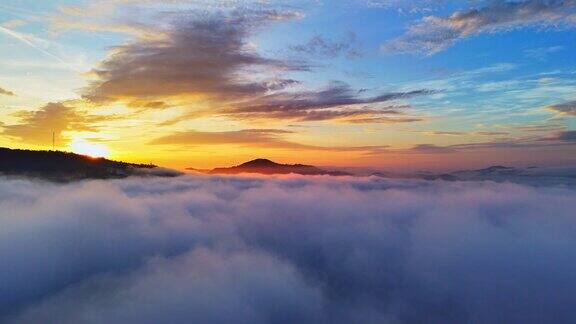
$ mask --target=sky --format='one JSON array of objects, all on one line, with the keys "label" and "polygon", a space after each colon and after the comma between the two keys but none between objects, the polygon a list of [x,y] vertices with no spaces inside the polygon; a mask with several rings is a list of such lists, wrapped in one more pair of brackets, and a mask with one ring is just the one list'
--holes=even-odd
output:
[{"label": "sky", "polygon": [[576,164],[576,41],[576,0],[468,1],[339,0],[335,1],[175,0],[161,2],[144,0],[56,1],[4,0],[0,7],[0,146],[35,149],[51,149],[54,140],[56,149],[127,161],[151,163],[174,168],[227,166],[261,157],[289,163],[393,169],[457,169],[501,164],[517,166],[554,166]]}]

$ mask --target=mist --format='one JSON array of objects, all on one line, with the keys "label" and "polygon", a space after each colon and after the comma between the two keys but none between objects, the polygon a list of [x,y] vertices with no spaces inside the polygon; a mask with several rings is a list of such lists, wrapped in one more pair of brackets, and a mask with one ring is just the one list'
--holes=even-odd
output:
[{"label": "mist", "polygon": [[576,189],[560,185],[538,186],[489,182],[455,182],[341,177],[225,177],[188,175],[175,178],[137,178],[57,184],[20,179],[0,180],[0,323],[410,323],[531,323],[576,321],[572,306],[576,304]]}]

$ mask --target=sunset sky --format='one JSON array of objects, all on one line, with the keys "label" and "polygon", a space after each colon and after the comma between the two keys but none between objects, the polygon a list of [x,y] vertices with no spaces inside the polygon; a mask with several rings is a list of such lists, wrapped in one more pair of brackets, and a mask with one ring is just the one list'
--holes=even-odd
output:
[{"label": "sunset sky", "polygon": [[163,1],[131,0],[77,1],[73,0],[3,0],[0,4],[0,146],[16,148],[51,149],[53,131],[57,149],[176,168],[228,166],[259,157],[290,163],[394,169],[452,169],[489,166],[494,164],[558,166],[576,163],[576,0],[481,1],[385,0],[307,0],[287,1],[181,0]]}]

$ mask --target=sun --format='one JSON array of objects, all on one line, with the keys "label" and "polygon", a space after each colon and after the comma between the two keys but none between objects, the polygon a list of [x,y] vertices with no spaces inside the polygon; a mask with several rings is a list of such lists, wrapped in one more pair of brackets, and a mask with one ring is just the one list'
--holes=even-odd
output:
[{"label": "sun", "polygon": [[84,155],[94,158],[105,158],[109,156],[109,150],[105,145],[86,141],[84,140],[75,140],[71,143],[70,147],[73,153]]}]

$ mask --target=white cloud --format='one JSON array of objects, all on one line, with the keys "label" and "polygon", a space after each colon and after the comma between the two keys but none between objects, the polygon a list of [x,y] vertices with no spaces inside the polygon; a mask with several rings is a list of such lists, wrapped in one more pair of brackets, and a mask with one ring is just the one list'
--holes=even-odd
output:
[{"label": "white cloud", "polygon": [[524,0],[522,1],[489,1],[485,7],[471,9],[463,11],[457,11],[447,17],[433,16],[426,16],[419,22],[409,27],[408,31],[402,36],[383,45],[383,50],[389,52],[434,54],[443,50],[464,39],[478,34],[509,31],[513,29],[537,26],[551,28],[566,26],[574,27],[576,13],[576,1],[572,0],[560,1],[532,0]]}]

